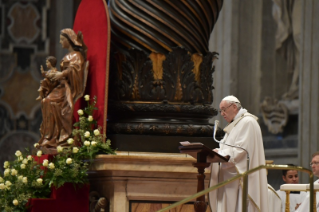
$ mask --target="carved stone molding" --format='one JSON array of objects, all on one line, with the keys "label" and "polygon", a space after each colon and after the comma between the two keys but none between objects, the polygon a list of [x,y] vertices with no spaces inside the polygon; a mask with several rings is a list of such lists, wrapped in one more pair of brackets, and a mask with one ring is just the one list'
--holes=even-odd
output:
[{"label": "carved stone molding", "polygon": [[90,212],[102,212],[107,211],[108,201],[105,197],[101,197],[101,196],[98,192],[94,191],[93,191],[89,193],[90,207]]},{"label": "carved stone molding", "polygon": [[162,113],[181,114],[188,115],[191,113],[201,117],[213,117],[217,115],[217,110],[209,105],[194,104],[190,104],[184,103],[177,104],[166,102],[127,102],[109,101],[109,109],[111,112],[110,116],[112,116],[112,113],[125,113],[125,117],[128,114],[133,114],[139,112],[153,112],[152,116],[156,116],[156,113]]},{"label": "carved stone molding", "polygon": [[262,103],[261,105],[261,109],[264,123],[268,128],[269,132],[276,134],[283,132],[283,129],[286,125],[288,121],[289,115],[287,106],[282,102],[270,97],[266,97]]}]

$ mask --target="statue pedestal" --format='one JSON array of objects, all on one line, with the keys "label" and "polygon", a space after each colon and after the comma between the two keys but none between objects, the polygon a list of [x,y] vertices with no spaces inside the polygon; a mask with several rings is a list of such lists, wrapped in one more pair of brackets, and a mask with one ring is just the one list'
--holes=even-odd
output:
[{"label": "statue pedestal", "polygon": [[[171,203],[181,200],[194,194],[197,192],[197,168],[193,167],[193,163],[197,161],[187,154],[173,153],[152,153],[130,152],[117,152],[117,155],[99,155],[96,159],[89,174],[91,191],[96,191],[102,196],[108,199],[110,204],[110,212],[120,211],[125,212],[134,211],[138,212],[143,210],[150,211],[156,211],[167,206]],[[184,212],[194,211],[193,201],[180,207]],[[205,186],[207,188],[210,176],[210,172],[206,168]],[[208,207],[206,211],[211,211]]]}]

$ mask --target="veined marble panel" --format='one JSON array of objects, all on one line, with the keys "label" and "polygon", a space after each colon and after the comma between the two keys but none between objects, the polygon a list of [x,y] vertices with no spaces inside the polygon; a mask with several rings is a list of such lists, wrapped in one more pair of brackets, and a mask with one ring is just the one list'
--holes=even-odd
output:
[{"label": "veined marble panel", "polygon": [[[153,153],[131,152],[117,152],[117,155],[102,155],[98,156],[92,166],[89,174],[91,186],[91,189],[98,192],[109,200],[110,212],[118,212],[116,211],[126,212],[130,212],[130,201],[141,201],[147,203],[147,201],[162,203],[173,202],[178,201],[197,193],[197,169],[191,164],[197,161],[187,154],[171,153]],[[208,169],[204,171],[206,175],[205,186],[207,188],[210,173]]]}]

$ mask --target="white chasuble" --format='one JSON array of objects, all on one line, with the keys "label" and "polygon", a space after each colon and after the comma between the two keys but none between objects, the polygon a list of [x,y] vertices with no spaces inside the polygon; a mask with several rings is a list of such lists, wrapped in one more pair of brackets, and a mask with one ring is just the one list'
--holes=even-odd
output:
[{"label": "white chasuble", "polygon": [[[261,132],[259,125],[255,116],[249,113],[244,109],[240,109],[233,121],[224,128],[225,135],[221,142],[237,146],[237,145],[245,149],[249,152],[250,159],[249,166],[250,169],[257,167],[261,165],[265,165],[265,159],[264,150]],[[212,163],[211,170],[210,186],[213,186],[217,184],[233,177],[240,173],[247,171],[247,159],[246,152],[241,149],[220,144],[219,153],[223,155],[229,155],[230,157],[229,161],[225,163]],[[209,200],[211,208],[213,212],[240,212],[242,208],[242,194],[243,184],[242,179],[233,182],[219,189],[213,191],[209,193]],[[248,212],[268,212],[268,201],[267,174],[265,169],[262,169],[249,175],[248,180],[248,194],[249,198],[248,207]]]}]

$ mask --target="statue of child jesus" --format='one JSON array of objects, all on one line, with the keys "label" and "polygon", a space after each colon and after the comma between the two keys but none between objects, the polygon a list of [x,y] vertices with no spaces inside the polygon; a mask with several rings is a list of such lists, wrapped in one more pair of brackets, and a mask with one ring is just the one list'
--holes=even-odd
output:
[{"label": "statue of child jesus", "polygon": [[49,74],[52,73],[58,72],[57,68],[55,67],[57,62],[56,58],[52,56],[48,56],[46,59],[46,65],[48,69],[48,71],[44,71],[42,64],[40,68],[41,69],[41,73],[44,78],[40,83],[40,88],[38,89],[39,93],[39,97],[35,100],[41,100],[47,96],[52,90],[54,88],[58,85],[58,81],[50,80],[48,77]]}]

